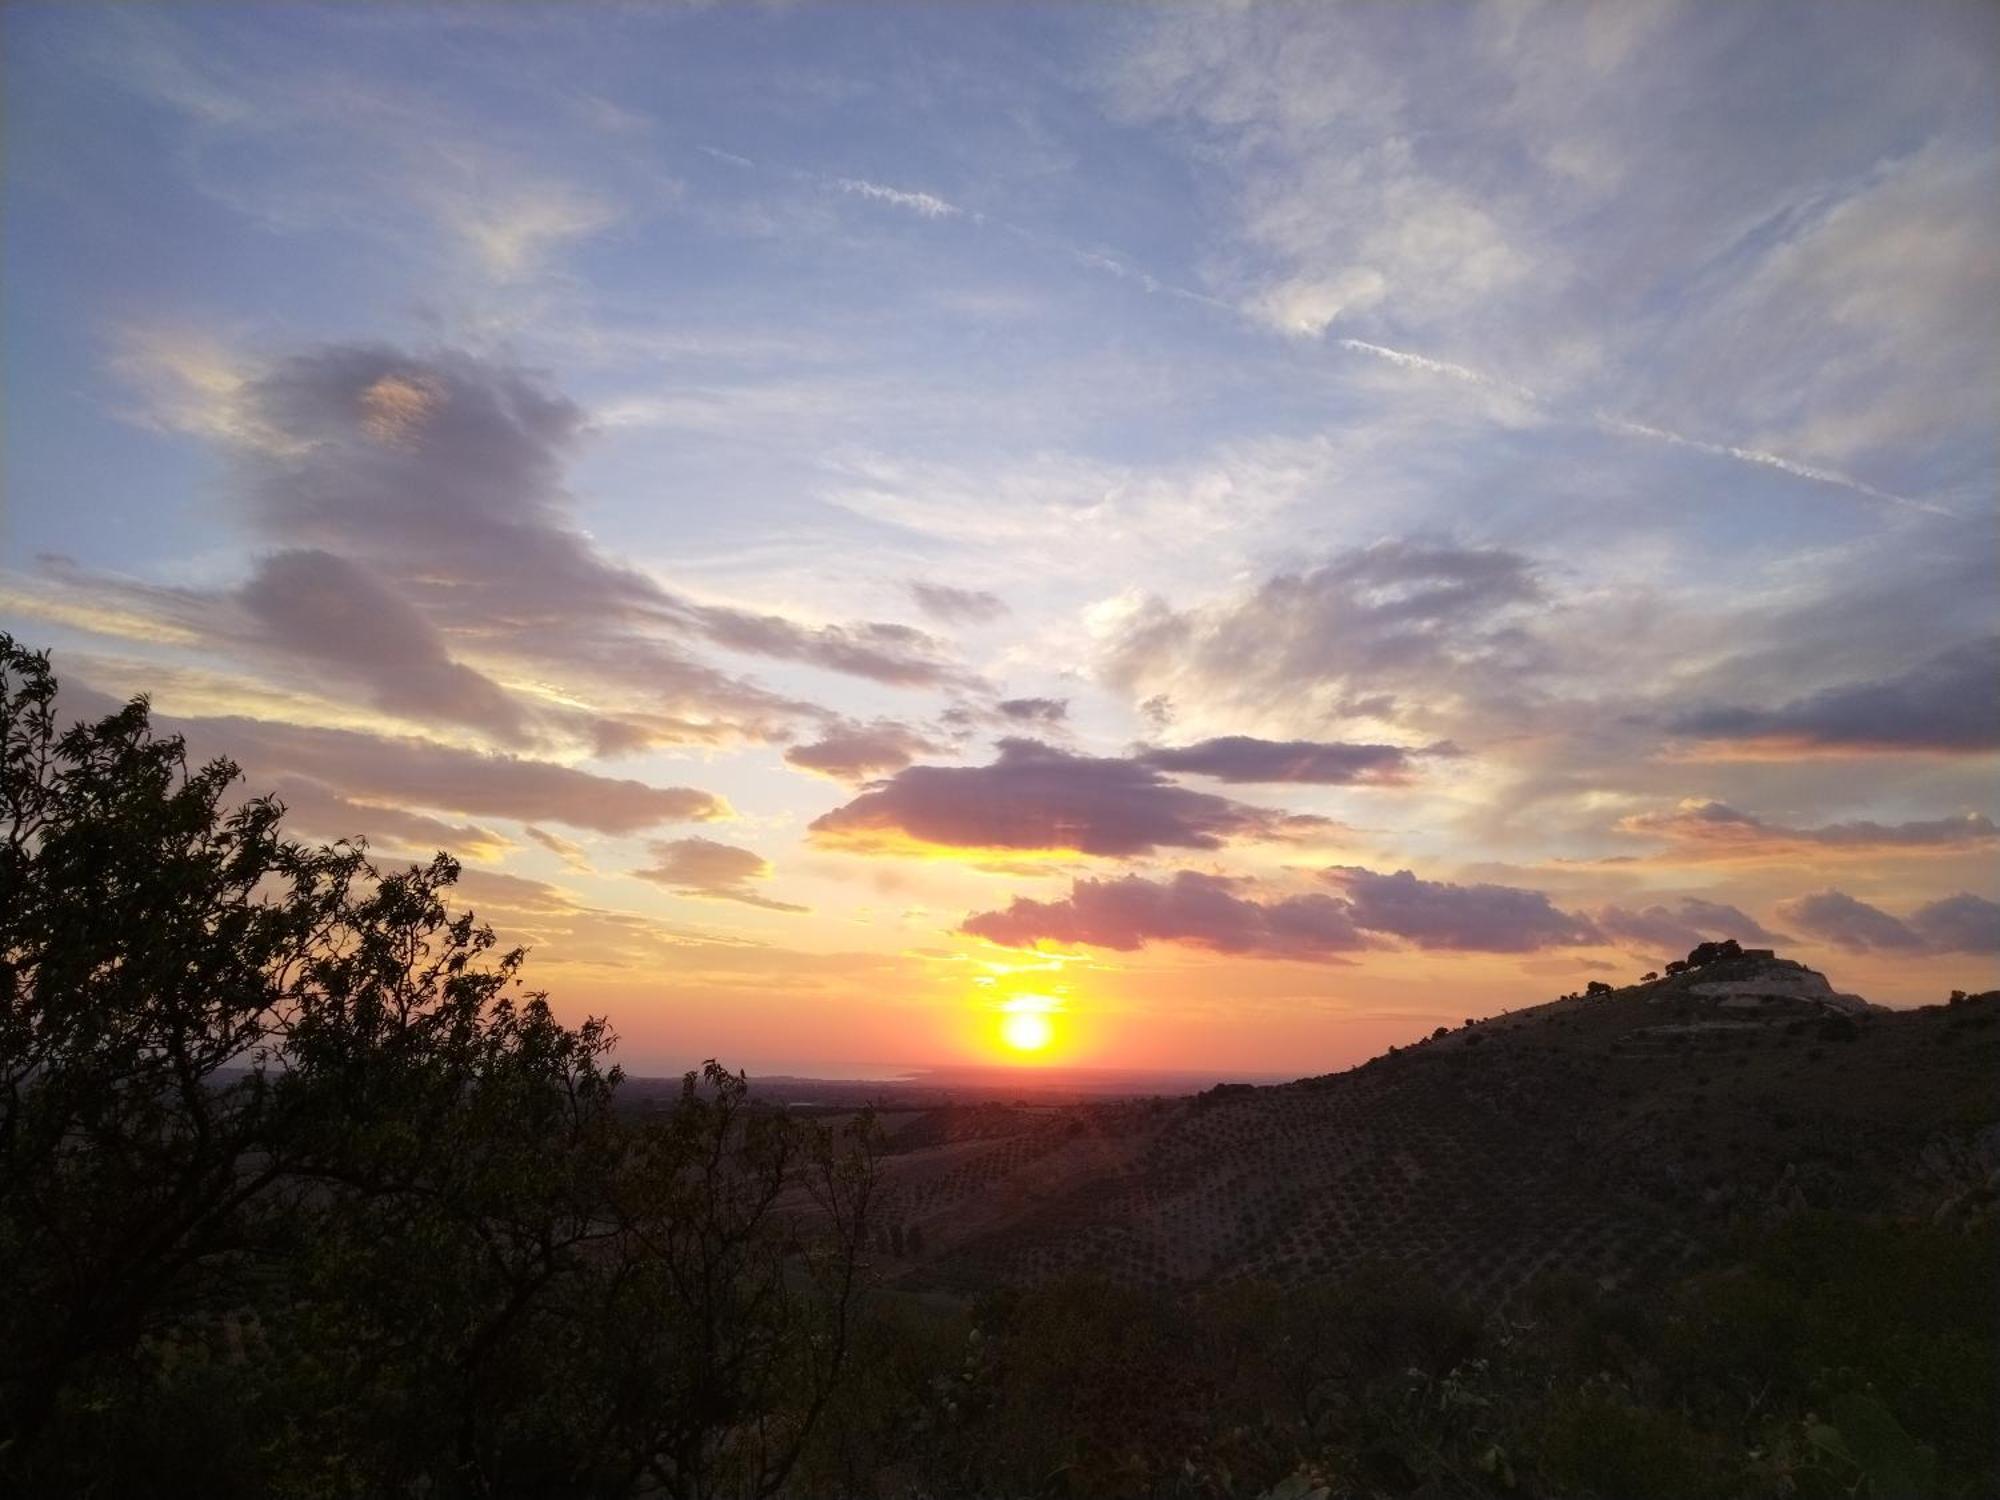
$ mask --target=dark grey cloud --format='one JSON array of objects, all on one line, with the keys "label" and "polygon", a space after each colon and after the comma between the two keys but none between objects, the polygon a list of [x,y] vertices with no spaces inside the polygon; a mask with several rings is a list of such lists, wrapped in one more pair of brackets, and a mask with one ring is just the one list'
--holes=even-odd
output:
[{"label": "dark grey cloud", "polygon": [[1008,606],[995,594],[988,591],[965,589],[913,580],[908,588],[914,600],[923,611],[939,620],[956,624],[977,624],[989,622],[1008,612]]},{"label": "dark grey cloud", "polygon": [[813,741],[788,748],[783,756],[790,765],[841,781],[859,782],[907,767],[921,754],[932,753],[938,748],[913,728],[893,721],[882,720],[867,724],[845,724],[832,728]]},{"label": "dark grey cloud", "polygon": [[729,815],[726,803],[708,792],[686,787],[660,787],[543,761],[457,748],[426,740],[232,717],[157,719],[160,730],[183,733],[193,754],[203,757],[224,753],[242,765],[254,791],[288,776],[306,778],[353,801],[563,824],[612,834],[636,832],[670,822],[708,821]]},{"label": "dark grey cloud", "polygon": [[1162,881],[1133,876],[1109,880],[1076,880],[1068,896],[1055,902],[1016,897],[1007,908],[968,916],[961,930],[1008,947],[1030,947],[1038,941],[1130,951],[1155,942],[1183,944],[1227,954],[1341,963],[1341,954],[1369,946],[1371,940],[1354,926],[1347,903],[1321,892],[1261,900],[1240,893],[1246,882],[1184,870]]},{"label": "dark grey cloud", "polygon": [[1774,706],[1719,705],[1696,708],[1673,719],[1669,726],[1680,735],[1700,740],[1763,742],[1817,750],[1954,752],[1975,754],[2000,748],[2000,635],[1951,646],[1892,676],[1832,686]]},{"label": "dark grey cloud", "polygon": [[1411,779],[1413,755],[1422,753],[1391,745],[1301,741],[1274,741],[1238,735],[1214,738],[1185,746],[1148,749],[1134,757],[1142,763],[1164,771],[1201,775],[1230,783],[1399,784]]},{"label": "dark grey cloud", "polygon": [[1037,725],[1046,727],[1062,725],[1068,718],[1069,700],[1041,697],[1021,697],[1001,700],[994,705],[997,712],[1003,718],[1016,724]]},{"label": "dark grey cloud", "polygon": [[1175,786],[1155,769],[1128,760],[1074,755],[1033,740],[1013,738],[1000,741],[998,759],[981,767],[912,766],[814,822],[810,831],[820,843],[863,850],[913,842],[950,847],[1063,851],[1118,857],[1143,854],[1162,847],[1212,849],[1234,840],[1282,840],[1329,826],[1324,819],[1286,814]]},{"label": "dark grey cloud", "polygon": [[1421,948],[1495,952],[1526,952],[1544,948],[1598,943],[1603,936],[1587,916],[1557,909],[1544,892],[1493,884],[1462,885],[1418,879],[1408,869],[1387,875],[1355,867],[1331,867],[1322,876],[1341,889],[1351,903],[1356,926],[1398,936]]},{"label": "dark grey cloud", "polygon": [[1388,702],[1389,690],[1414,689],[1418,698],[1518,692],[1520,681],[1551,664],[1550,651],[1530,628],[1547,595],[1528,558],[1509,550],[1402,539],[1339,555],[1311,569],[1272,576],[1244,597],[1182,612],[1155,599],[1135,614],[1102,661],[1104,677],[1136,698],[1225,704],[1308,698],[1327,714],[1337,715],[1363,702]]},{"label": "dark grey cloud", "polygon": [[1593,912],[1593,921],[1606,938],[1656,954],[1678,956],[1702,942],[1730,938],[1752,943],[1775,944],[1782,939],[1737,907],[1693,897],[1683,897],[1671,903],[1655,903],[1641,908],[1625,908],[1609,904]]},{"label": "dark grey cloud", "polygon": [[1686,801],[1673,810],[1631,816],[1618,823],[1622,832],[1664,839],[1673,846],[1669,857],[1679,860],[1758,859],[1839,852],[1863,855],[1936,852],[1979,847],[2000,842],[2000,827],[1984,814],[1972,813],[1944,818],[1887,824],[1862,819],[1807,828],[1772,823],[1718,801]]},{"label": "dark grey cloud", "polygon": [[696,836],[670,841],[656,841],[651,847],[654,864],[630,872],[636,877],[666,887],[678,895],[732,901],[776,911],[801,912],[805,907],[765,897],[751,883],[767,879],[771,872],[770,862],[751,850]]},{"label": "dark grey cloud", "polygon": [[1886,951],[1909,952],[1925,949],[1925,939],[1903,920],[1838,890],[1829,889],[1780,904],[1780,914],[1803,933],[1852,952]]}]

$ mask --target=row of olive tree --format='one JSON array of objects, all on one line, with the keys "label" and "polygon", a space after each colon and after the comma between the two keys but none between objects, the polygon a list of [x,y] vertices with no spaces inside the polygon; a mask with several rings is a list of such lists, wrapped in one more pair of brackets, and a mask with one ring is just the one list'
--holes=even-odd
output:
[{"label": "row of olive tree", "polygon": [[[0,1488],[22,1492],[758,1494],[781,1488],[842,1372],[874,1165],[866,1121],[837,1136],[752,1106],[742,1080],[711,1063],[670,1109],[644,1116],[619,1111],[604,1021],[564,1027],[487,928],[448,906],[453,860],[383,874],[357,843],[312,847],[284,837],[278,801],[241,795],[230,763],[190,764],[180,739],[154,734],[145,701],[62,731],[48,658],[0,635],[0,1259]],[[237,1330],[213,1358],[190,1358],[199,1328]]]}]

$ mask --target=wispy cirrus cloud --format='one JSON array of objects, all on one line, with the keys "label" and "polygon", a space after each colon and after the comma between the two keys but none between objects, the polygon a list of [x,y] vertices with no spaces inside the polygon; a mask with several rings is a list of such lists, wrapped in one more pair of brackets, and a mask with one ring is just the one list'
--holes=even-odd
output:
[{"label": "wispy cirrus cloud", "polygon": [[836,178],[833,184],[842,192],[907,210],[929,219],[956,217],[965,212],[959,206],[928,192],[895,188],[863,179],[851,178]]}]

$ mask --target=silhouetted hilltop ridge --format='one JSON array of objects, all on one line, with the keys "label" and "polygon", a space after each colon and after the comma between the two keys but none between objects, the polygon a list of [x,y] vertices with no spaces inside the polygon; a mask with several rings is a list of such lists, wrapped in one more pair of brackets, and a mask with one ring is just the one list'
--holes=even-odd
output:
[{"label": "silhouetted hilltop ridge", "polygon": [[983,1110],[977,1132],[915,1129],[892,1161],[881,1205],[888,1220],[918,1228],[924,1252],[900,1266],[906,1284],[970,1288],[1088,1269],[1130,1284],[1191,1284],[1256,1276],[1296,1284],[1389,1260],[1474,1300],[1502,1301],[1541,1275],[1576,1272],[1609,1287],[1672,1273],[1718,1249],[1738,1222],[1763,1223],[1810,1206],[1955,1223],[1991,1216],[2000,1176],[2000,994],[1910,1011],[1888,1010],[1836,989],[1824,975],[1773,952],[1707,944],[1667,973],[1448,1028],[1347,1071],[1276,1086],[1222,1085],[1190,1098],[1036,1111]]}]

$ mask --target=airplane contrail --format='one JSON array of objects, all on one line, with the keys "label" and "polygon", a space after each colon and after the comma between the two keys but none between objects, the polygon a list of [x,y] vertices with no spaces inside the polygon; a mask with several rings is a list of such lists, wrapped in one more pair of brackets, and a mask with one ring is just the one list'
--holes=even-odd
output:
[{"label": "airplane contrail", "polygon": [[[928,192],[891,188],[864,179],[843,177],[793,167],[774,169],[794,178],[913,212],[930,221],[960,217],[977,226],[994,226],[1038,249],[1059,255],[1085,268],[1134,282],[1145,290],[1229,313],[1239,320],[1250,321],[1241,306],[1154,276],[1120,254],[1093,249],[960,205]],[[1846,474],[1756,449],[1706,440],[1595,410],[1586,419],[1603,432],[1652,441],[1779,472],[1810,482],[1838,488],[1878,502],[1953,519],[1963,519],[1962,513],[1931,502],[1887,491]],[[1349,337],[1334,338],[1334,347],[1401,367],[1515,395],[1557,418],[1572,415],[1531,387],[1451,361]],[[706,144],[698,148],[715,158],[748,168],[758,168],[751,160]]]}]

